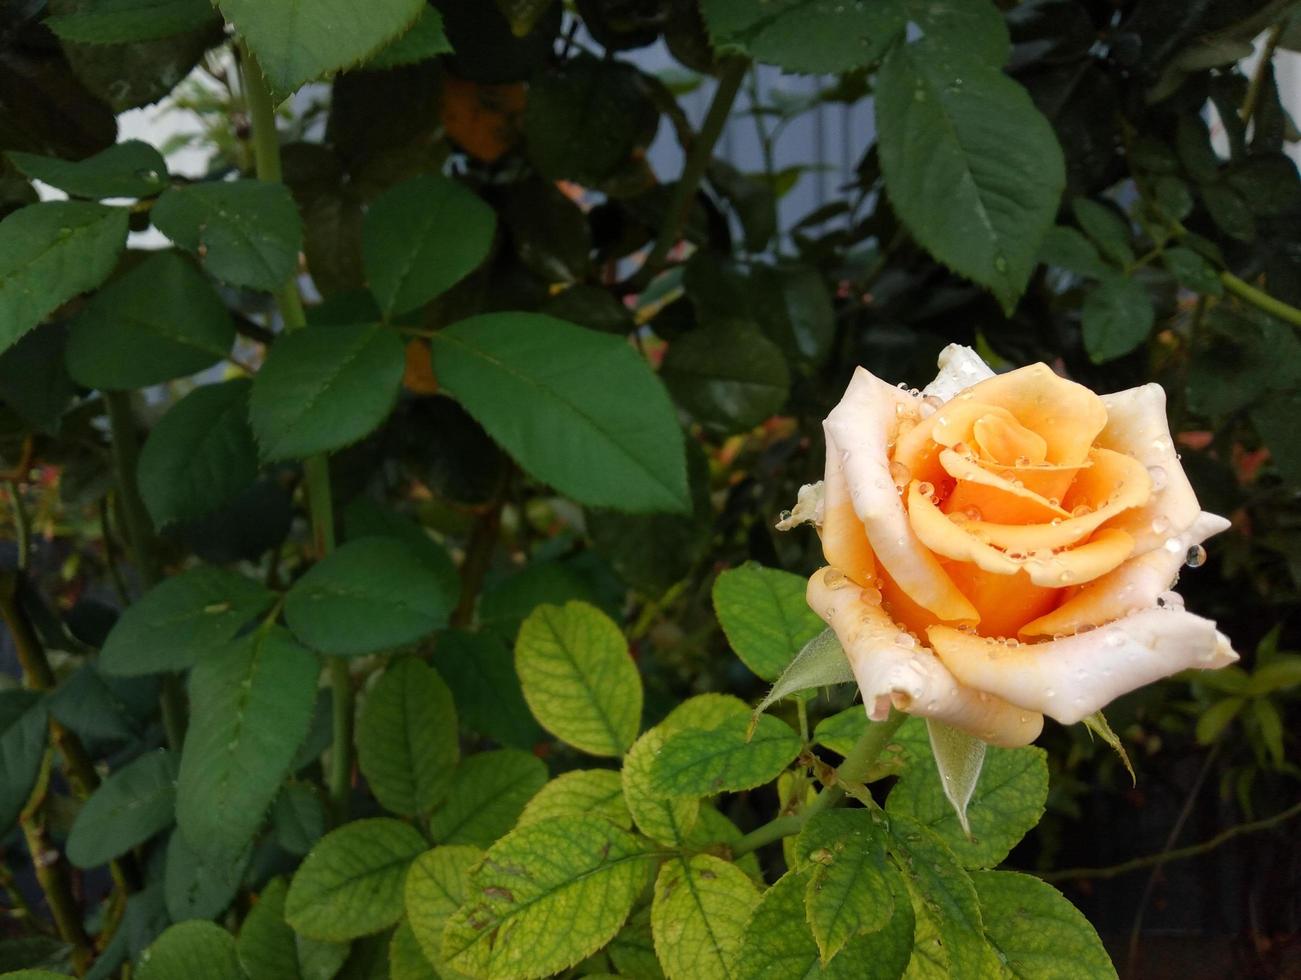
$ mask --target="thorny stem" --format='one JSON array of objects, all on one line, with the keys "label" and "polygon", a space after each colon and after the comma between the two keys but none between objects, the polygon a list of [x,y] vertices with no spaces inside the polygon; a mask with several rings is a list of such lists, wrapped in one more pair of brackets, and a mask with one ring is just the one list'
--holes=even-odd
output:
[{"label": "thorny stem", "polygon": [[1228,271],[1220,271],[1220,278],[1227,290],[1241,299],[1276,317],[1297,327],[1301,327],[1301,310],[1271,296],[1267,293],[1251,285]]},{"label": "thorny stem", "polygon": [[[342,822],[346,817],[351,785],[354,697],[347,659],[329,656],[328,665],[332,696],[333,729],[329,783],[329,795],[335,823]],[[271,94],[258,62],[246,45],[241,46],[244,93],[251,122],[256,175],[261,181],[280,182],[283,176],[279,143]],[[304,474],[314,552],[318,560],[330,553],[335,545],[333,504],[327,455],[317,454],[304,461]],[[306,327],[306,316],[296,280],[292,277],[276,292],[276,300],[286,331]]]},{"label": "thorny stem", "polygon": [[798,833],[810,818],[840,802],[846,794],[844,786],[858,783],[862,781],[893,735],[906,719],[905,714],[893,710],[885,721],[871,724],[836,769],[833,783],[824,786],[815,799],[799,813],[778,817],[744,836],[731,847],[734,856],[743,855],[782,838]]}]

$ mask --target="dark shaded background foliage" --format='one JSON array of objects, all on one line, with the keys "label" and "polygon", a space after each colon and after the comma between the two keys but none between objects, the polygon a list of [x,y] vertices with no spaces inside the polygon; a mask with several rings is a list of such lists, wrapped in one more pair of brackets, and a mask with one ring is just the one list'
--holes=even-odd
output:
[{"label": "dark shaded background foliage", "polygon": [[[402,179],[448,166],[499,213],[491,260],[412,318],[428,330],[492,309],[538,310],[616,334],[636,334],[690,423],[691,516],[632,516],[577,508],[521,475],[459,406],[421,380],[422,340],[412,341],[406,393],[384,428],[331,461],[340,513],[363,513],[369,500],[390,500],[463,554],[468,595],[452,622],[469,623],[480,584],[479,621],[507,639],[534,603],[584,597],[627,621],[655,718],[688,693],[725,689],[753,699],[761,686],[729,653],[708,601],[714,573],[749,560],[804,573],[820,564],[813,534],[776,535],[772,520],[823,467],[819,423],[860,363],[889,380],[924,385],[944,344],[972,344],[997,364],[1044,362],[1103,393],[1154,380],[1165,386],[1185,465],[1206,509],[1233,516],[1234,530],[1210,543],[1210,562],[1181,583],[1189,608],[1219,621],[1252,671],[1273,652],[1301,649],[1296,590],[1301,580],[1301,344],[1296,327],[1228,290],[1220,269],[1293,307],[1301,306],[1301,184],[1283,146],[1296,136],[1267,61],[1249,78],[1235,64],[1260,30],[1283,47],[1301,43],[1301,25],[1284,27],[1292,5],[1239,0],[1001,3],[1013,44],[1006,71],[1027,89],[1061,142],[1068,180],[1059,215],[1020,303],[1008,314],[986,290],[952,273],[916,244],[893,212],[873,147],[835,200],[778,233],[774,203],[793,175],[739,172],[715,159],[692,202],[684,233],[696,251],[647,294],[629,258],[653,245],[676,175],[651,173],[642,155],[662,119],[694,139],[670,89],[618,55],[661,39],[688,70],[709,73],[719,66],[689,0],[579,0],[576,9],[596,45],[577,44],[559,4],[501,3],[526,27],[519,38],[490,3],[439,0],[453,54],[394,69],[347,71],[283,120],[285,171],[304,221],[306,265],[328,311],[362,304],[361,220],[364,207]],[[1043,739],[1054,768],[1049,817],[1012,858],[1027,868],[1103,866],[1162,849],[1173,825],[1183,845],[1296,803],[1298,706],[1294,680],[1261,691],[1236,678],[1175,679],[1127,696],[1108,711],[1138,770],[1136,787],[1108,751],[1081,731],[1051,726]],[[122,561],[98,398],[84,398],[62,371],[63,328],[56,318],[0,359],[4,461],[11,491],[25,502],[34,563],[23,596],[42,633],[77,655],[101,641],[114,617],[113,580],[133,590],[136,572]],[[1274,976],[1297,970],[1300,862],[1294,824],[1237,838],[1209,855],[1165,869],[1149,895],[1146,869],[1111,880],[1061,883],[1123,957],[1126,937],[1145,908],[1145,930],[1216,937],[1183,975]],[[0,148],[82,159],[114,143],[114,112],[156,101],[224,38],[218,25],[158,42],[97,46],[61,42],[42,24],[43,0],[0,4]],[[292,505],[298,477],[287,467],[268,470],[225,508],[167,531],[158,542],[163,562],[247,560],[288,582],[300,566],[305,534]],[[236,81],[211,59],[218,87],[175,91],[206,122],[214,175],[252,169],[249,120]],[[1100,359],[1087,338],[1090,301],[1118,274],[1139,287],[1116,300],[1122,351]],[[273,315],[265,294],[226,290],[253,358]],[[0,214],[35,199],[29,182],[11,167],[0,170]],[[870,95],[873,76],[857,71],[824,88],[821,101],[853,101]],[[500,720],[496,737],[528,746],[541,736],[528,714]],[[151,730],[148,691],[123,713],[142,735]],[[1216,107],[1230,156],[1214,153],[1204,113]],[[553,183],[558,177],[589,187],[583,209]],[[811,105],[768,105],[760,120],[780,120]],[[731,815],[745,828],[770,816],[742,810]],[[112,739],[91,742],[97,756],[120,749]]]}]

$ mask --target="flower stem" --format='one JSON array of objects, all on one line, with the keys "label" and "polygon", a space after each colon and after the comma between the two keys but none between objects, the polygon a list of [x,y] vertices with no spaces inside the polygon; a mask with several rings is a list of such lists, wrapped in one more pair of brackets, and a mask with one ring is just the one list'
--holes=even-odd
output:
[{"label": "flower stem", "polygon": [[893,735],[908,717],[904,714],[893,710],[884,722],[871,723],[835,771],[833,782],[825,786],[813,801],[799,813],[778,817],[744,836],[731,847],[734,856],[742,855],[787,836],[798,833],[812,816],[839,803],[845,795],[844,785],[862,781]]},{"label": "flower stem", "polygon": [[[337,824],[346,818],[351,783],[354,698],[347,660],[340,657],[328,657],[333,723],[329,792],[333,818]],[[241,43],[241,63],[246,104],[250,115],[256,175],[262,181],[281,182],[283,174],[274,107],[268,85],[255,57],[245,44]],[[305,483],[314,552],[318,560],[328,555],[335,546],[333,502],[327,455],[317,454],[304,460]],[[306,327],[306,316],[296,279],[292,277],[276,293],[276,300],[286,331]]]},{"label": "flower stem", "polygon": [[1301,327],[1301,310],[1271,296],[1267,293],[1253,286],[1224,269],[1220,274],[1220,279],[1228,290],[1241,299],[1278,318],[1295,326]]}]

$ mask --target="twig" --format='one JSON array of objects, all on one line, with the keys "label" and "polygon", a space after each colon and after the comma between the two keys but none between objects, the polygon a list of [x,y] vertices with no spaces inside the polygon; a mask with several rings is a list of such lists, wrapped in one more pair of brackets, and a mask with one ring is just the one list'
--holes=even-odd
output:
[{"label": "twig", "polygon": [[1199,856],[1211,852],[1236,837],[1273,828],[1301,815],[1301,801],[1284,810],[1266,818],[1235,825],[1200,843],[1140,857],[1112,866],[1094,868],[1084,867],[1066,869],[1039,874],[1043,880],[1050,882],[1084,879],[1101,880],[1114,878],[1148,867]]},{"label": "twig", "polygon": [[459,629],[469,626],[473,621],[476,603],[498,542],[502,513],[514,469],[510,464],[506,464],[488,509],[479,515],[471,531],[461,569],[461,591],[457,605],[450,618],[450,625]]},{"label": "twig", "polygon": [[30,559],[30,539],[31,535],[30,522],[17,482],[12,480],[6,480],[5,485],[11,498],[14,518],[17,553],[17,567],[21,570],[25,570],[29,567]]},{"label": "twig", "polygon": [[1240,112],[1244,127],[1249,123],[1259,103],[1264,77],[1272,62],[1284,29],[1284,23],[1278,23],[1269,32],[1249,84]]},{"label": "twig", "polygon": [[1224,285],[1231,293],[1274,316],[1297,327],[1301,327],[1301,310],[1269,295],[1224,269],[1220,274],[1220,278]]}]

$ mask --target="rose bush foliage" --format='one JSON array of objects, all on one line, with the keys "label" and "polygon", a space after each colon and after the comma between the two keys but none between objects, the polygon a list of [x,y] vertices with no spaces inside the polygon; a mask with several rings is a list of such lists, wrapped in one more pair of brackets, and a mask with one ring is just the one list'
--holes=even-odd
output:
[{"label": "rose bush foliage", "polygon": [[[1236,62],[1262,29],[1272,49],[1297,45],[1289,4],[1117,2],[623,0],[296,0],[38,0],[6,5],[0,36],[0,440],[5,528],[0,595],[13,686],[0,691],[0,829],[8,904],[0,967],[21,977],[416,978],[1111,977],[1116,971],[1080,906],[1114,932],[1109,895],[1051,888],[1052,864],[1130,858],[1129,808],[1217,741],[1220,793],[1243,815],[1286,819],[1294,796],[1295,604],[1300,298],[1297,171],[1284,151],[1293,133],[1268,57],[1246,73]],[[824,175],[814,147],[785,167],[797,122],[869,99],[876,134],[822,207],[792,217],[785,194]],[[193,126],[166,147],[127,138],[138,110],[188,113]],[[1253,873],[1242,906],[1272,935],[1291,906]],[[1222,526],[1231,517],[1180,611],[1170,581],[1189,551]],[[765,169],[747,173],[725,158],[723,130],[757,134]],[[823,474],[783,526],[813,515],[822,532],[776,533],[777,511]],[[1143,793],[1121,796],[1113,771],[1129,747]],[[680,70],[653,75],[635,52],[661,42]],[[656,139],[678,144],[682,168],[657,169]],[[1289,868],[1261,834],[1262,868]],[[710,104],[697,121],[684,97],[697,88]],[[178,173],[182,142],[206,163]],[[1087,824],[1080,803],[1116,805]],[[1203,123],[1214,105],[1224,141]]]}]

